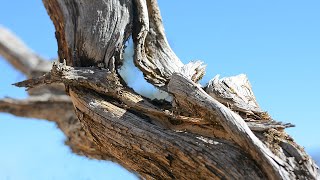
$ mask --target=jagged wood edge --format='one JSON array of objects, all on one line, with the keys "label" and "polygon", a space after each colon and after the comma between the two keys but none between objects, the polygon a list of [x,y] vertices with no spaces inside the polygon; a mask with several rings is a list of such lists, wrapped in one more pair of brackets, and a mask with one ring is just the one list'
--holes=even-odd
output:
[{"label": "jagged wood edge", "polygon": [[[277,175],[268,174],[272,179],[280,176],[287,179],[295,177],[293,169],[300,166],[285,163],[288,160],[286,156],[282,156],[282,160],[276,156],[265,146],[255,136],[244,124],[244,121],[241,117],[213,99],[197,85],[182,76],[173,76],[168,87],[170,92],[174,94],[179,107],[185,107],[181,102],[189,104],[194,104],[194,107],[198,107],[202,104],[201,109],[204,111],[210,111],[206,114],[211,114],[210,118],[214,118],[214,122],[224,123],[223,119],[231,120],[234,123],[222,125],[225,129],[231,127],[227,132],[232,139],[256,159],[263,159],[258,161],[262,164],[261,167],[274,167],[274,171],[284,168],[288,168]],[[120,83],[115,74],[106,70],[94,68],[69,67],[61,63],[55,65],[50,76],[42,76],[45,77],[50,77],[46,81],[28,80],[16,85],[31,87],[43,82],[54,82],[61,81],[69,85],[86,87],[102,94],[108,95],[121,100],[123,102],[129,106],[125,110],[130,110],[130,106],[137,111],[141,111],[152,119],[156,119],[158,124],[165,121],[166,118],[158,118],[164,116],[168,117],[168,114],[165,113],[153,106],[141,97],[125,89]],[[295,150],[294,146],[290,145],[291,142],[282,141],[282,148],[286,151],[289,144],[290,149],[289,154],[301,160],[306,154],[300,151]],[[208,108],[213,102],[213,107],[218,106],[221,112],[227,112],[223,114],[229,114],[230,116],[221,117],[217,108],[213,109]],[[307,163],[303,164],[304,168],[316,170],[311,161],[306,161]],[[241,135],[241,130],[233,128],[233,124],[237,124],[234,127],[245,129],[244,135]],[[227,139],[227,134],[225,134],[219,138]],[[184,82],[180,84],[177,79],[181,80]],[[197,93],[190,91],[196,89],[197,89]],[[195,99],[195,98],[203,97],[199,100]],[[292,174],[284,174],[287,172],[291,172]],[[186,87],[186,84],[191,86],[193,87]],[[199,107],[195,109],[199,112]],[[294,162],[291,158],[290,163]],[[299,157],[295,155],[300,153]],[[271,171],[267,169],[266,173]],[[183,95],[187,96],[189,97],[183,97]],[[243,138],[250,137],[247,139]]]},{"label": "jagged wood edge", "polygon": [[[26,46],[24,42],[7,29],[4,27],[0,26],[0,55],[4,57],[10,64],[29,78],[36,77],[40,76],[47,72],[49,72],[52,66],[52,62],[44,59],[38,55],[34,53],[31,49]],[[63,84],[56,84],[48,86],[43,86],[35,88],[30,91],[28,91],[29,95],[34,95],[38,96],[44,94],[64,95],[65,93]]]},{"label": "jagged wood edge", "polygon": [[[213,122],[219,122],[231,137],[231,139],[239,145],[254,158],[267,175],[269,179],[290,179],[297,178],[317,179],[319,176],[318,171],[318,167],[312,159],[305,153],[303,149],[296,144],[292,139],[281,138],[280,149],[272,151],[266,146],[256,136],[249,128],[241,116],[231,110],[207,94],[200,86],[181,74],[175,73],[172,76],[168,86],[168,91],[174,95],[174,98],[178,107],[187,109],[196,108],[199,114],[204,114]],[[281,132],[274,130],[284,137],[287,137],[285,132]],[[304,162],[300,160],[304,158]]]},{"label": "jagged wood edge", "polygon": [[[10,113],[16,116],[43,119],[55,122],[65,135],[67,138],[65,143],[71,148],[74,153],[86,156],[90,158],[99,159],[105,159],[112,160],[111,156],[101,153],[94,142],[90,142],[86,137],[86,132],[84,131],[75,114],[73,106],[69,96],[65,95],[65,88],[62,83],[49,84],[45,84],[28,90],[29,97],[21,100],[19,99],[8,98],[0,99],[0,112]],[[26,46],[24,42],[6,28],[1,26],[0,29],[0,54],[15,68],[30,78],[39,76],[50,71],[53,62],[43,59]]]},{"label": "jagged wood edge", "polygon": [[[136,114],[116,106],[100,97],[91,93],[88,95],[87,91],[82,91],[76,88],[72,88],[71,92],[71,96],[79,114],[78,116],[81,122],[86,125],[87,131],[91,133],[92,137],[102,149],[113,154],[117,161],[135,171],[147,179],[170,179],[174,178],[179,179],[211,178],[215,179],[219,178],[234,179],[245,177],[249,179],[265,179],[264,175],[257,169],[254,161],[240,161],[236,162],[238,158],[243,160],[243,154],[237,152],[238,148],[220,139],[210,139],[185,132],[179,133],[148,123],[148,119],[143,118]],[[225,162],[230,163],[228,173],[223,168]],[[242,171],[239,165],[245,162],[247,170]],[[195,157],[193,157],[193,153],[202,151]]]},{"label": "jagged wood edge", "polygon": [[[160,124],[165,122],[165,127],[177,130],[182,129],[187,129],[186,125],[208,125],[211,123],[205,119],[193,117],[188,117],[171,113],[172,109],[162,109],[152,104],[148,99],[137,94],[131,89],[122,85],[116,73],[109,71],[110,70],[91,67],[74,67],[66,66],[65,64],[55,62],[50,72],[38,78],[31,79],[14,84],[19,87],[24,87],[31,89],[44,84],[61,83],[76,86],[76,85],[91,89],[98,93],[113,97],[118,99],[126,104],[127,108],[131,108],[153,116],[158,122]],[[273,124],[254,122],[246,122],[251,129],[259,132],[268,130],[272,128],[284,128],[284,126],[277,124]],[[170,120],[168,119],[180,121],[180,124],[176,126],[168,121]],[[224,133],[224,138],[228,138],[227,137]]]},{"label": "jagged wood edge", "polygon": [[76,58],[75,60],[77,60]]}]

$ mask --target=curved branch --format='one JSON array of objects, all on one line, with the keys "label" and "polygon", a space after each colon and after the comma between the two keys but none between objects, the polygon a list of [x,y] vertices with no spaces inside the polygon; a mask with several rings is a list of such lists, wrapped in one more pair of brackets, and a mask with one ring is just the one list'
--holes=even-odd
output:
[{"label": "curved branch", "polygon": [[135,46],[135,54],[134,61],[137,67],[143,72],[145,77],[149,82],[158,87],[165,88],[166,84],[168,83],[170,78],[173,73],[178,72],[182,73],[194,81],[197,81],[201,79],[205,72],[205,67],[201,61],[197,61],[184,65],[171,49],[165,35],[163,27],[159,8],[156,0],[135,0],[135,16],[138,17],[134,19],[133,35],[133,39]]},{"label": "curved branch", "polygon": [[[304,178],[315,179],[319,177],[313,161],[283,131],[274,129],[278,127],[275,124],[256,133],[260,140],[255,136],[241,117],[211,97],[194,82],[200,79],[204,73],[204,67],[201,62],[193,62],[184,66],[171,49],[166,39],[164,32],[160,14],[156,0],[137,0],[133,2],[129,0],[100,0],[93,2],[82,0],[44,0],[45,5],[56,28],[56,36],[58,40],[60,62],[66,61],[69,66],[65,64],[56,64],[51,72],[40,78],[23,82],[19,85],[34,85],[63,82],[66,86],[79,121],[71,121],[76,119],[74,115],[68,120],[61,121],[58,125],[69,137],[68,143],[73,145],[75,149],[87,155],[99,158],[109,158],[118,162],[128,169],[136,171],[145,178],[168,179],[178,178],[183,179],[207,178],[222,179],[238,179],[244,177],[248,179],[275,179]],[[133,37],[135,45],[135,63],[144,73],[149,82],[174,94],[176,100],[172,105],[164,102],[153,102],[140,96],[125,86],[114,71],[121,62],[124,42],[131,33],[130,25],[133,25]],[[231,102],[239,113],[247,112],[242,109],[251,110],[250,116],[255,117],[257,111],[252,109],[253,105],[239,107],[248,99],[230,96],[233,98]],[[258,113],[259,119],[246,119],[256,127],[256,120],[264,120],[262,116]],[[226,88],[226,100],[233,92]],[[73,129],[64,128],[70,123]]]}]

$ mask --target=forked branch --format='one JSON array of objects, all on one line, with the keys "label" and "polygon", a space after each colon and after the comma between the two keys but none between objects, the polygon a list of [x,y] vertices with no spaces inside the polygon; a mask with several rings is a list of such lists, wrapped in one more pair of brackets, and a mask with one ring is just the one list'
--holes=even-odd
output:
[{"label": "forked branch", "polygon": [[[63,83],[71,99],[68,107],[69,119],[63,115],[55,118],[58,125],[68,137],[68,144],[77,153],[100,159],[110,159],[148,179],[240,179],[244,177],[248,179],[315,179],[320,178],[314,161],[282,130],[292,125],[277,123],[259,108],[246,77],[241,76],[222,79],[214,78],[204,90],[196,82],[204,75],[205,67],[202,62],[197,61],[184,65],[171,49],[165,35],[157,0],[112,0],[108,1],[98,0],[93,2],[82,0],[42,0],[55,26],[59,49],[59,63],[55,63],[52,70],[43,76],[16,84],[31,88],[59,83]],[[173,103],[153,101],[141,96],[125,85],[116,70],[121,65],[124,43],[131,34],[133,39],[135,48],[134,62],[143,72],[146,79],[154,85],[174,95]],[[14,111],[7,108],[7,112],[23,115],[19,110],[24,108],[22,102],[18,102]],[[16,103],[12,100],[0,101],[0,107],[14,107]],[[27,73],[28,66],[15,66]],[[75,113],[69,113],[73,109]]]}]

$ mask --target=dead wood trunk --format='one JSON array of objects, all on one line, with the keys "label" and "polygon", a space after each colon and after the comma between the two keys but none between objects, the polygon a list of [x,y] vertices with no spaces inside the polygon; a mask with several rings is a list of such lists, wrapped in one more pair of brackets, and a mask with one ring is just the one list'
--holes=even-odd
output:
[{"label": "dead wood trunk", "polygon": [[[41,118],[55,121],[68,138],[66,143],[76,153],[93,158],[114,161],[147,179],[315,179],[319,178],[318,169],[313,160],[285,133],[284,129],[293,125],[279,123],[275,121],[259,108],[252,91],[248,79],[243,75],[222,79],[216,77],[210,81],[207,87],[202,88],[196,83],[205,74],[205,66],[200,60],[184,65],[171,49],[166,39],[158,5],[156,0],[111,0],[107,1],[63,0],[42,0],[55,26],[58,45],[59,62],[55,62],[50,72],[46,62],[32,53],[6,30],[2,28],[0,35],[0,53],[17,68],[34,79],[15,84],[30,89],[30,98],[25,100],[4,99],[0,101],[0,110],[20,116]],[[173,102],[155,102],[138,94],[125,84],[117,70],[121,65],[126,41],[132,35],[135,49],[134,63],[143,72],[146,79],[155,86],[171,94],[174,98]],[[40,77],[34,78],[43,72],[49,72]],[[69,97],[64,94],[64,86]],[[38,108],[30,108],[37,103]],[[20,51],[11,47],[20,47]],[[11,37],[10,43],[6,38]]]}]

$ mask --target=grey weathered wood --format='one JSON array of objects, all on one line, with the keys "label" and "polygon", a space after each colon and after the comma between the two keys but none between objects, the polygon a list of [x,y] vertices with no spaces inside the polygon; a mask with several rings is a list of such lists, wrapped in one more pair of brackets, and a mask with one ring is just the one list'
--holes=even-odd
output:
[{"label": "grey weathered wood", "polygon": [[[288,166],[287,164],[272,153],[253,133],[246,124],[244,120],[238,115],[230,110],[213,98],[211,97],[200,88],[200,86],[187,79],[187,78],[180,74],[173,74],[170,82],[168,86],[168,90],[174,95],[176,101],[179,106],[184,107],[184,103],[189,103],[195,106],[198,106],[197,110],[207,111],[206,113],[210,114],[210,119],[214,117],[213,121],[218,121],[223,127],[231,136],[233,141],[234,141],[253,157],[252,158],[259,162],[260,167],[262,168],[267,175],[269,179],[277,179],[281,178],[286,179],[290,179],[290,176],[294,178],[294,175],[290,175],[282,166]],[[291,171],[293,169],[288,169]]]},{"label": "grey weathered wood", "polygon": [[206,93],[235,112],[239,114],[244,120],[248,122],[250,129],[256,131],[264,131],[268,130],[272,128],[278,129],[282,129],[290,127],[294,127],[294,125],[287,123],[276,122],[269,116],[267,112],[263,111],[259,106],[257,101],[254,95],[250,82],[245,74],[240,74],[240,75],[219,79],[219,75],[216,75],[213,79],[209,81],[208,85],[204,88]]},{"label": "grey weathered wood", "polygon": [[222,103],[229,106],[231,109],[245,113],[249,115],[256,113],[261,113],[263,112],[260,108],[253,93],[251,86],[248,79],[246,75],[241,74],[236,76],[219,79],[219,75],[215,76],[212,80],[210,80],[205,90],[208,94]]},{"label": "grey weathered wood", "polygon": [[190,62],[189,64],[185,65],[179,59],[172,50],[167,40],[165,35],[159,8],[156,0],[135,0],[136,6],[135,5],[136,18],[134,18],[133,30],[133,34],[132,34],[135,47],[134,61],[137,67],[144,73],[145,77],[149,82],[158,87],[162,87],[166,85],[169,81],[171,75],[176,72],[179,72],[191,78],[192,80],[197,81],[202,78],[205,72],[205,67],[201,61]]},{"label": "grey weathered wood", "polygon": [[[120,100],[127,104],[127,106],[136,110],[148,113],[150,115],[154,115],[150,118],[158,119],[158,124],[166,124],[166,127],[177,130],[180,129],[188,129],[188,125],[192,124],[197,125],[207,125],[211,123],[206,121],[201,118],[196,118],[172,114],[170,109],[162,110],[151,104],[148,100],[122,85],[117,75],[107,69],[103,69],[92,67],[72,67],[62,63],[55,62],[51,71],[48,73],[40,77],[13,84],[19,87],[25,87],[29,90],[36,87],[41,86],[44,84],[63,83],[70,85],[75,85],[84,87],[93,90],[102,94],[111,96]],[[256,131],[266,131],[272,128],[276,128],[283,129],[290,126],[290,124],[283,124],[273,121],[248,121],[247,123],[251,130]],[[180,121],[179,125],[170,124],[168,119],[175,119]],[[160,120],[158,116],[164,116]],[[130,100],[126,98],[130,96]],[[189,131],[194,132],[190,128]]]},{"label": "grey weathered wood", "polygon": [[[53,69],[41,77],[19,83],[18,85],[30,87],[43,86],[53,83],[63,83],[72,102],[64,111],[69,112],[74,111],[69,118],[63,117],[52,118],[68,137],[67,143],[76,153],[99,159],[112,160],[119,163],[129,170],[137,172],[141,177],[148,179],[297,179],[318,179],[319,175],[315,163],[283,130],[287,125],[277,123],[260,110],[255,100],[250,99],[254,96],[246,78],[234,78],[212,81],[206,92],[195,83],[204,73],[204,64],[198,61],[183,65],[171,49],[166,39],[158,6],[156,0],[113,0],[107,1],[99,0],[93,1],[75,0],[57,1],[43,0],[45,6],[55,26],[59,49],[59,63],[54,64]],[[135,63],[144,73],[146,79],[151,83],[174,95],[173,103],[153,101],[139,95],[125,85],[116,71],[121,64],[124,43],[131,33],[135,44]],[[28,104],[21,101],[5,100],[0,102],[0,110],[23,116],[37,116],[41,118]],[[47,100],[43,103],[54,104],[60,102]],[[254,134],[248,127],[256,128]],[[52,97],[58,96],[52,91]],[[43,108],[43,112],[50,112]],[[22,110],[28,108],[28,112]]]},{"label": "grey weathered wood", "polygon": [[[10,98],[5,98],[0,100],[0,106],[1,112],[7,112],[19,116],[34,118],[45,119],[53,121],[57,121],[66,117],[63,116],[70,116],[70,112],[73,113],[71,108],[72,104],[69,97],[65,95],[55,96],[47,94],[42,96],[33,96],[27,99],[21,100],[14,99]],[[55,111],[57,113],[51,113]]]},{"label": "grey weathered wood", "polygon": [[66,60],[68,65],[79,66],[99,66],[109,68],[114,68],[114,58],[118,58],[122,56],[125,40],[126,42],[131,34],[132,10],[132,0],[119,0],[97,1],[93,2],[85,0],[54,0],[42,0],[56,28],[56,35],[58,42],[58,50],[60,62]]},{"label": "grey weathered wood", "polygon": [[[256,163],[249,159],[240,149],[229,143],[220,139],[208,138],[185,132],[176,132],[148,123],[148,119],[141,118],[138,114],[131,112],[104,100],[101,97],[74,89],[76,90],[71,92],[72,101],[77,108],[79,120],[84,124],[86,129],[92,135],[90,136],[100,146],[102,150],[106,151],[114,156],[118,162],[128,168],[137,172],[143,177],[149,179],[228,179],[240,179],[245,176],[248,179],[267,179],[257,167]],[[228,165],[228,170],[224,169]]]},{"label": "grey weathered wood", "polygon": [[66,136],[67,138],[65,143],[72,149],[74,153],[97,159],[104,159],[113,160],[106,154],[101,152],[94,142],[86,138],[86,133],[83,129],[74,113],[73,106],[69,96],[63,95],[54,95],[46,94],[44,95],[36,96],[32,96],[26,99],[22,100],[14,99],[10,98],[0,99],[0,112],[4,112],[12,114],[17,116],[33,118],[44,119],[57,123],[58,126]]},{"label": "grey weathered wood", "polygon": [[[190,107],[194,108],[200,114],[205,114],[205,117],[215,123],[216,122],[220,123],[230,136],[232,140],[240,146],[245,152],[249,153],[251,157],[257,161],[260,167],[267,175],[269,179],[296,179],[302,177],[308,179],[315,179],[319,178],[319,174],[317,172],[317,167],[314,162],[308,160],[311,158],[309,156],[307,161],[302,162],[297,166],[299,159],[297,155],[301,153],[307,158],[307,154],[301,151],[297,145],[292,141],[290,142],[283,139],[283,144],[291,144],[290,148],[294,149],[295,153],[289,153],[289,155],[282,154],[282,156],[278,156],[271,151],[262,141],[258,139],[255,135],[249,128],[243,119],[237,114],[207,94],[200,86],[181,74],[173,74],[167,89],[174,95],[177,106],[181,108],[185,108],[190,111]],[[296,157],[295,160],[296,164],[293,165],[289,163],[290,157]],[[306,172],[298,172],[298,169],[304,169]],[[281,152],[281,149],[277,150]]]}]

